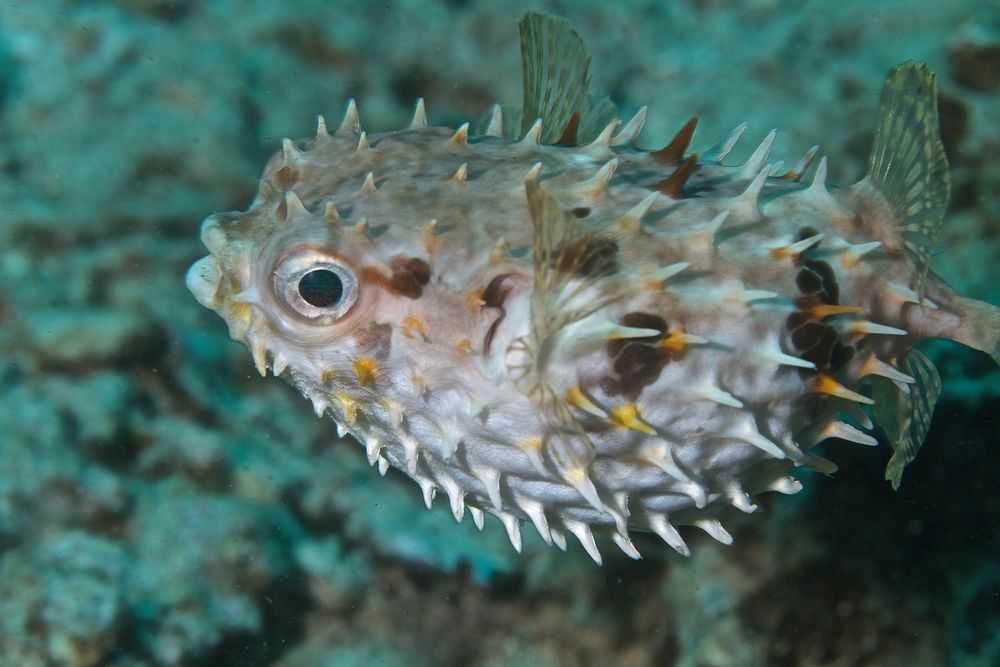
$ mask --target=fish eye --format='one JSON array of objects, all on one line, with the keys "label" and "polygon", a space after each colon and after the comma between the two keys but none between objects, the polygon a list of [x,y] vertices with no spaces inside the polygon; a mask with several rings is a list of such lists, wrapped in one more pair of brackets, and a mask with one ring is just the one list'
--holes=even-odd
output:
[{"label": "fish eye", "polygon": [[312,270],[301,277],[298,284],[299,295],[309,304],[318,308],[324,308],[335,307],[343,297],[343,282],[338,273],[326,268]]},{"label": "fish eye", "polygon": [[339,258],[323,250],[307,247],[287,254],[279,261],[273,273],[274,291],[281,303],[296,316],[311,323],[322,325],[332,324],[346,315],[358,298],[357,282],[353,271]]}]

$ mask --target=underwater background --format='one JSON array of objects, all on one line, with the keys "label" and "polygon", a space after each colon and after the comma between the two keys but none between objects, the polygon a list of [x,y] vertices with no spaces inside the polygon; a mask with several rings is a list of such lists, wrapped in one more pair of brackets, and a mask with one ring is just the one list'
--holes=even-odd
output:
[{"label": "underwater background", "polygon": [[935,270],[970,296],[1000,304],[1000,3],[992,0],[904,1],[669,0],[621,2],[222,0],[0,0],[0,623],[0,667],[73,666],[309,667],[330,665],[795,667],[1000,666],[1000,484],[997,480],[1000,374],[987,357],[952,345],[930,345],[945,386],[928,440],[895,493],[881,477],[890,451],[829,440],[822,449],[841,469],[832,477],[796,470],[806,489],[797,496],[760,497],[761,515],[724,517],[735,542],[730,548],[682,527],[694,555],[685,560],[653,536],[633,536],[644,560],[632,562],[603,537],[604,567],[597,567],[575,541],[566,553],[546,547],[530,528],[518,557],[498,522],[456,524],[444,501],[425,511],[418,487],[393,470],[383,480],[367,465],[360,445],[344,439],[288,384],[258,378],[244,346],[230,341],[223,321],[196,303],[184,286],[184,271],[202,253],[197,227],[208,213],[247,207],[256,189],[258,173],[284,137],[310,136],[319,112],[336,124],[349,96],[358,100],[363,128],[379,132],[407,125],[416,97],[425,96],[432,126],[478,119],[494,101],[517,105],[521,92],[516,20],[529,7],[568,17],[592,51],[595,87],[608,91],[626,119],[644,104],[651,107],[640,145],[657,149],[694,113],[701,117],[692,150],[708,147],[745,119],[751,126],[728,162],[737,164],[774,126],[780,130],[772,154],[793,162],[815,142],[829,158],[832,183],[850,184],[863,174],[883,74],[898,61],[925,60],[938,74],[943,139],[952,165],[952,198]]}]

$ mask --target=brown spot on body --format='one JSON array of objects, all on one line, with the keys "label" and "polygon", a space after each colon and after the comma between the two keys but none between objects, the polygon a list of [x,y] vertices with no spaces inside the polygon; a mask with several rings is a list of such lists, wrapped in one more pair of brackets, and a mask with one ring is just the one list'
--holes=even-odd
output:
[{"label": "brown spot on body", "polygon": [[610,239],[595,237],[587,237],[555,249],[552,255],[555,266],[559,271],[576,274],[585,277],[604,276],[614,274],[618,269],[617,256],[619,248],[617,243]]},{"label": "brown spot on body", "polygon": [[358,348],[364,350],[370,355],[378,359],[383,359],[388,353],[391,347],[392,325],[384,322],[380,323],[372,322],[361,328],[354,336],[354,341]]},{"label": "brown spot on body", "polygon": [[417,258],[396,257],[389,261],[392,272],[390,287],[398,294],[413,299],[419,298],[422,294],[422,290],[429,282],[431,274],[430,266],[424,260]]},{"label": "brown spot on body", "polygon": [[813,274],[820,281],[820,289],[816,291],[822,299],[824,303],[834,305],[839,303],[839,286],[836,279],[835,273],[829,263],[819,260],[805,260],[803,263],[803,269]]},{"label": "brown spot on body", "polygon": [[397,256],[390,259],[389,266],[391,274],[388,278],[377,268],[370,266],[361,268],[361,277],[367,282],[398,295],[413,299],[419,298],[422,294],[422,288],[428,284],[431,274],[430,266],[423,259],[401,256]]},{"label": "brown spot on body", "polygon": [[632,312],[622,317],[619,324],[630,327],[655,329],[662,332],[655,336],[612,340],[607,343],[606,351],[611,360],[614,373],[601,379],[601,388],[609,395],[618,395],[625,396],[634,401],[645,387],[655,382],[664,368],[670,361],[681,357],[683,353],[661,344],[667,334],[668,326],[663,318],[652,313]]},{"label": "brown spot on body", "polygon": [[820,292],[823,286],[821,277],[815,272],[804,268],[796,273],[796,284],[801,293],[812,295]]},{"label": "brown spot on body", "polygon": [[506,315],[504,304],[510,292],[512,287],[503,283],[514,274],[510,273],[504,273],[496,276],[490,281],[480,296],[483,308],[493,308],[499,310],[499,314],[489,327],[484,338],[484,354],[489,354],[492,342],[497,329],[504,319]]},{"label": "brown spot on body", "polygon": [[[795,299],[796,310],[786,319],[786,327],[790,334],[791,343],[802,358],[815,364],[818,369],[800,371],[804,376],[819,373],[833,374],[843,368],[853,357],[855,350],[853,346],[843,343],[839,330],[823,321],[827,317],[861,312],[861,308],[839,305],[839,289],[834,271],[826,261],[808,259],[803,261],[795,277],[796,285],[802,295]],[[809,239],[813,230],[805,227],[799,234]]]},{"label": "brown spot on body", "polygon": [[419,336],[425,341],[429,340],[424,322],[419,317],[412,315],[407,315],[402,321],[400,327],[401,333],[408,338],[413,339]]}]

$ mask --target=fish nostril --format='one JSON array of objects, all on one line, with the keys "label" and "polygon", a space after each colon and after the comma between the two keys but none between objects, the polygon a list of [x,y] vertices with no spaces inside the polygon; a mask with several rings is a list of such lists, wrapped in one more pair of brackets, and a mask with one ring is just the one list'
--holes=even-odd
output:
[{"label": "fish nostril", "polygon": [[335,272],[325,269],[318,269],[307,273],[299,280],[298,291],[303,300],[316,308],[325,308],[337,305],[344,293],[344,288],[342,280]]}]

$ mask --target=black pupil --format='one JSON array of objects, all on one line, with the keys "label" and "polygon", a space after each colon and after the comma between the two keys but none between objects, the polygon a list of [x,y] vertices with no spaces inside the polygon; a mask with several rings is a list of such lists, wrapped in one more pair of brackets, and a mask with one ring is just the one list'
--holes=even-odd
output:
[{"label": "black pupil", "polygon": [[304,300],[311,305],[318,308],[325,308],[334,306],[341,300],[343,293],[343,284],[340,277],[334,272],[326,269],[318,269],[305,274],[300,280],[298,286],[299,293]]}]

